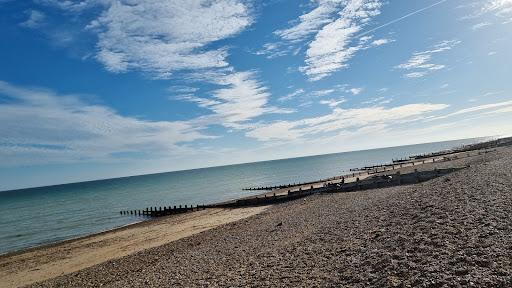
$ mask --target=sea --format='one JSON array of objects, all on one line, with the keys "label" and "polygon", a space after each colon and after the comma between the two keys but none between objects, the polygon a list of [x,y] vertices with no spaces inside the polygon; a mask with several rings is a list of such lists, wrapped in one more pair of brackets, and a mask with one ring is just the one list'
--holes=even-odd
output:
[{"label": "sea", "polygon": [[296,158],[241,164],[181,171],[68,184],[0,192],[0,254],[6,253],[96,233],[145,220],[142,216],[121,215],[118,211],[141,209],[158,206],[209,204],[261,193],[257,191],[245,191],[241,189],[248,187],[268,186],[317,180],[349,173],[350,169],[377,164],[389,163],[394,159],[403,158],[407,156],[444,150],[485,140],[481,138],[468,139],[403,146]]}]

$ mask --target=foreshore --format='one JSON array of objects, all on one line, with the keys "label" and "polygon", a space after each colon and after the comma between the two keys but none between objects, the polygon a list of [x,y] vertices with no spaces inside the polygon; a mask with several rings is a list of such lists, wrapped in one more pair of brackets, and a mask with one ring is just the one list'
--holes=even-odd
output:
[{"label": "foreshore", "polygon": [[252,216],[265,210],[266,206],[235,209],[210,209],[179,215],[140,222],[100,233],[61,242],[11,253],[0,256],[0,287],[18,287],[45,280],[80,270],[106,261],[115,259],[147,249],[158,246],[211,229],[218,226]]},{"label": "foreshore", "polygon": [[[303,199],[275,205],[232,209],[209,209],[147,221],[119,229],[58,244],[0,256],[0,287],[16,287],[36,283],[35,287],[96,287],[101,285],[109,287],[155,287],[254,286],[346,286],[367,287],[439,285],[467,286],[472,283],[478,286],[510,286],[512,282],[512,212],[511,180],[512,148],[498,148],[491,152],[439,162],[427,161],[395,169],[401,172],[459,167],[464,169],[423,183],[347,193],[314,195]],[[329,181],[339,181],[330,179],[313,184],[320,186]]]}]

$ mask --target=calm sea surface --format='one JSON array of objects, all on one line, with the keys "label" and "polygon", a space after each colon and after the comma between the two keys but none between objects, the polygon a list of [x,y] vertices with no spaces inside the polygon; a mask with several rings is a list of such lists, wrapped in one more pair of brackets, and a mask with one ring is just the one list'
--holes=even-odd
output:
[{"label": "calm sea surface", "polygon": [[0,254],[21,249],[94,233],[142,220],[140,217],[120,215],[118,211],[140,209],[151,206],[164,206],[184,204],[207,204],[259,193],[241,190],[245,187],[265,186],[315,180],[340,175],[350,169],[367,165],[389,162],[393,159],[421,153],[432,152],[476,142],[482,139],[468,139],[370,150],[243,164],[123,178],[10,191],[0,192]]}]

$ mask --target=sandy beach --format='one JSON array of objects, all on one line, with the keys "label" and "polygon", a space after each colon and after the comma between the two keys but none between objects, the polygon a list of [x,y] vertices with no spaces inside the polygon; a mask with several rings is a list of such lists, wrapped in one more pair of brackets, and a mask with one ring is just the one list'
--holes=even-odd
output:
[{"label": "sandy beach", "polygon": [[14,253],[0,257],[0,287],[17,287],[45,280],[80,270],[110,260],[119,258],[146,249],[158,246],[211,229],[220,225],[246,218],[263,211],[268,207],[261,207],[234,209],[210,209],[143,222],[106,232],[39,248],[31,249],[25,252]]},{"label": "sandy beach", "polygon": [[456,167],[465,169],[422,183],[347,193],[321,194],[270,206],[229,210],[223,209],[211,209],[149,221],[102,234],[0,258],[1,287],[15,287],[39,282],[32,287],[262,287],[510,287],[512,283],[512,170],[512,148],[499,148],[490,153],[441,162],[405,167],[401,171]]}]

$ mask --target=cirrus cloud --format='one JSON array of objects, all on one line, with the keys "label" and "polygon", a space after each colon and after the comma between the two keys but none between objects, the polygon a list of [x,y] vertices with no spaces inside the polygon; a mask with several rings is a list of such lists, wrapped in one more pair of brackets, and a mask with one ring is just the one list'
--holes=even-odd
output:
[{"label": "cirrus cloud", "polygon": [[415,52],[412,56],[407,62],[400,64],[394,67],[403,70],[410,71],[403,76],[409,78],[420,78],[425,76],[435,71],[443,69],[446,67],[445,65],[432,63],[431,62],[433,55],[438,53],[445,52],[452,49],[457,45],[460,44],[460,41],[455,40],[443,41],[435,45],[432,49],[420,52]]},{"label": "cirrus cloud", "polygon": [[381,107],[354,108],[346,109],[336,107],[342,103],[326,102],[324,104],[332,104],[331,107],[335,107],[332,112],[326,115],[293,121],[278,121],[271,123],[261,125],[247,132],[246,136],[262,141],[290,141],[327,133],[350,129],[363,129],[376,126],[385,127],[405,121],[412,121],[422,119],[422,116],[435,111],[446,109],[450,105],[442,104],[421,103],[404,105],[391,108]]},{"label": "cirrus cloud", "polygon": [[113,156],[122,154],[134,155],[168,156],[186,152],[187,148],[185,144],[201,139],[213,138],[203,133],[201,127],[194,126],[188,121],[151,121],[122,115],[107,106],[89,104],[72,95],[59,95],[51,91],[38,88],[24,88],[0,81],[0,135],[0,155],[3,165],[14,164],[18,165],[25,164],[56,163],[93,160],[97,161],[112,160]]}]

